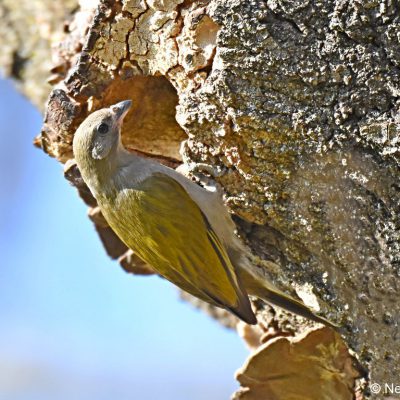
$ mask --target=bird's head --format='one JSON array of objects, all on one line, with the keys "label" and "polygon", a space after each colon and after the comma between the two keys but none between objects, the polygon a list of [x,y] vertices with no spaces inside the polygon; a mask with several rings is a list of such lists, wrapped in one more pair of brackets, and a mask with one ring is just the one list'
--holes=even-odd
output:
[{"label": "bird's head", "polygon": [[79,159],[103,160],[109,156],[111,152],[117,148],[120,138],[120,132],[123,119],[129,110],[132,104],[131,100],[125,100],[109,107],[98,110],[89,115],[81,124],[74,135],[73,145],[73,149],[75,157],[79,164]]}]

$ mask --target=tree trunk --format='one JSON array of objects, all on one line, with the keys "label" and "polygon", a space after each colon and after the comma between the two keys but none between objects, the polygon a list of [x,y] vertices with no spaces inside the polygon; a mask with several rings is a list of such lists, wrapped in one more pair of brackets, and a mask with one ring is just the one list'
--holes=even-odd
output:
[{"label": "tree trunk", "polygon": [[[92,208],[91,215],[106,249],[128,272],[151,273],[152,269],[144,264],[116,238],[101,216],[72,159],[71,143],[75,129],[91,111],[130,97],[135,105],[122,130],[125,147],[177,167],[182,161],[192,175],[210,172],[223,189],[226,204],[235,215],[239,234],[252,250],[255,262],[281,289],[298,294],[307,304],[319,306],[321,314],[342,326],[339,334],[255,301],[260,323],[255,329],[238,322],[225,313],[194,301],[224,323],[234,327],[255,350],[237,376],[242,386],[234,399],[349,399],[376,396],[377,387],[369,383],[395,383],[400,374],[399,321],[400,254],[399,245],[399,133],[398,129],[400,44],[399,5],[391,1],[311,1],[281,0],[256,1],[106,0],[80,2],[61,33],[54,25],[50,36],[57,39],[51,55],[56,60],[42,133],[36,144],[66,165],[66,177],[77,187],[83,199]],[[21,70],[43,70],[50,58],[49,50],[38,64],[9,69],[10,73],[24,82],[25,91],[37,105],[43,97],[26,89],[34,84],[44,90],[43,80],[32,80],[32,73],[22,74]],[[0,7],[9,22],[18,11],[4,2]],[[72,8],[56,9],[67,14]],[[10,34],[18,29],[10,23]]]}]

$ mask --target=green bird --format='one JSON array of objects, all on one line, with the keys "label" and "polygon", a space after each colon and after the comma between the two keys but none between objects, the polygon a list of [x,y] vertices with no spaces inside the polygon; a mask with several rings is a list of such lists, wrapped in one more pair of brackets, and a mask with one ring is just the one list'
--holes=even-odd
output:
[{"label": "green bird", "polygon": [[316,315],[302,303],[292,298],[273,286],[250,262],[245,247],[234,233],[235,227],[218,193],[207,191],[173,169],[130,153],[122,145],[120,133],[123,119],[131,106],[131,101],[127,100],[92,113],[84,120],[74,135],[73,146],[74,155],[83,179],[91,191],[108,223],[123,242],[163,277],[185,291],[211,304],[228,310],[248,324],[256,324],[257,320],[250,303],[248,295],[252,295],[307,318],[332,326],[330,322]]}]

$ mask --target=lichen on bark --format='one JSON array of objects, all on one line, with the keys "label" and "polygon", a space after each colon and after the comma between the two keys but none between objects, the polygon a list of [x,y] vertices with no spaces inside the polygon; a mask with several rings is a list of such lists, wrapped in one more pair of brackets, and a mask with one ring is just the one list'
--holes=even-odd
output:
[{"label": "lichen on bark", "polygon": [[[268,0],[264,1],[103,0],[76,10],[52,52],[57,61],[51,81],[53,88],[46,107],[45,121],[39,143],[46,152],[66,164],[66,176],[78,189],[83,199],[91,208],[90,215],[110,256],[119,259],[127,271],[147,274],[153,272],[123,246],[106,224],[81,180],[72,159],[71,143],[76,127],[91,111],[130,97],[135,104],[122,133],[126,148],[158,159],[174,168],[183,161],[191,172],[197,167],[207,171],[216,170],[215,179],[223,187],[225,202],[234,214],[239,233],[251,249],[256,262],[281,289],[295,292],[341,326],[342,339],[352,351],[354,368],[343,371],[343,399],[354,394],[354,380],[367,370],[365,377],[375,382],[392,382],[398,374],[400,305],[397,299],[400,282],[399,213],[399,56],[399,6],[394,2]],[[305,334],[313,325],[255,301],[260,323],[257,328],[246,328],[223,312],[198,303],[227,325],[234,326],[253,347],[263,342],[265,336],[291,336],[302,355],[310,337]],[[264,354],[272,358],[274,342],[269,341],[248,363],[250,370]],[[321,343],[342,348],[337,335],[322,329]],[[307,378],[311,384],[318,385],[318,372]]]}]

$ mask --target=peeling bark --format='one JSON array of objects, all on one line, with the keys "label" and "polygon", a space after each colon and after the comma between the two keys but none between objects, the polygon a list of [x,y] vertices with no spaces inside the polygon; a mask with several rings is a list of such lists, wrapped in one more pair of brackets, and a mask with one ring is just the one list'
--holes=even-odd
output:
[{"label": "peeling bark", "polygon": [[[57,59],[51,80],[53,88],[47,104],[43,130],[37,142],[45,152],[66,164],[66,176],[77,188],[82,198],[91,208],[89,213],[110,256],[118,259],[128,272],[148,274],[153,271],[126,249],[106,224],[72,161],[72,140],[75,129],[91,111],[130,97],[135,105],[128,116],[122,134],[125,146],[174,167],[183,162],[189,171],[213,172],[216,180],[224,189],[226,204],[234,214],[240,235],[252,249],[255,263],[265,268],[265,274],[284,290],[295,292],[307,303],[320,308],[321,313],[341,325],[342,339],[327,329],[310,332],[314,324],[255,301],[260,323],[256,328],[245,327],[223,311],[195,302],[227,325],[235,327],[253,348],[269,338],[249,359],[239,381],[251,389],[239,391],[235,398],[288,398],[273,389],[284,383],[288,387],[296,382],[296,373],[286,376],[288,364],[295,365],[295,356],[309,350],[310,375],[301,375],[303,384],[318,387],[322,366],[342,360],[330,377],[312,398],[346,398],[370,396],[363,380],[353,383],[361,374],[357,361],[371,382],[393,382],[400,373],[399,323],[400,313],[398,294],[400,282],[399,211],[399,62],[399,5],[390,1],[298,1],[294,0],[242,1],[124,0],[120,1],[80,2],[85,8],[76,10],[63,33],[59,33],[52,55]],[[296,352],[288,355],[286,365],[277,358],[275,365],[279,378],[269,376],[271,354],[279,354],[293,344]],[[316,349],[327,347],[330,359],[312,360],[311,337]],[[255,373],[260,374],[261,393],[249,383]],[[26,87],[32,79],[26,75]],[[345,344],[355,357],[350,357]]]},{"label": "peeling bark", "polygon": [[277,337],[260,346],[238,372],[237,377],[242,387],[233,396],[233,400],[287,399],[306,400],[352,400],[354,396],[353,391],[354,381],[360,374],[354,367],[352,358],[349,354],[346,345],[340,337],[330,329],[324,328],[309,332],[294,339],[283,337]]}]

